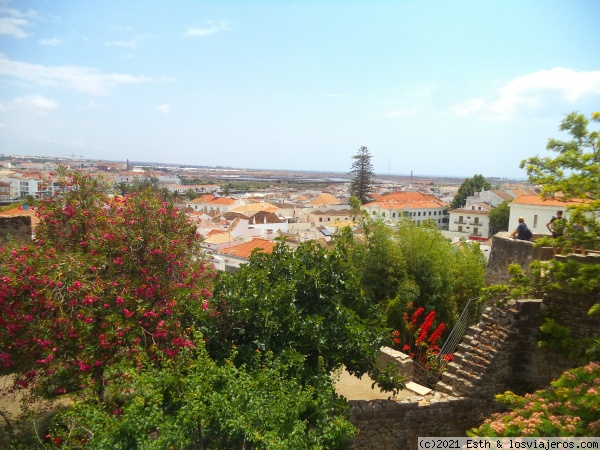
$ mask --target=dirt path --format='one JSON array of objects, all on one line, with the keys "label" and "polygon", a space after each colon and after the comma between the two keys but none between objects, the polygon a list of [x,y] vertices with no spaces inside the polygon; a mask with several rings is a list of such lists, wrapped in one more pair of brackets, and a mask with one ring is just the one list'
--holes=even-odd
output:
[{"label": "dirt path", "polygon": [[[349,400],[363,400],[386,399],[391,398],[391,393],[381,392],[375,385],[375,389],[371,388],[373,381],[366,373],[361,379],[351,375],[345,370],[345,369],[342,370],[336,383],[336,389],[337,393],[344,396]],[[420,395],[409,389],[404,389],[399,392],[395,398],[399,400],[418,395]]]}]

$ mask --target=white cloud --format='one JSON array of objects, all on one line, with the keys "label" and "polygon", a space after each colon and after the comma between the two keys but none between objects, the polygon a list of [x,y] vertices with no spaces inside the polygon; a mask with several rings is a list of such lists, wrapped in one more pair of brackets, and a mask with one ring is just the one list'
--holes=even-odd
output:
[{"label": "white cloud", "polygon": [[46,38],[48,39],[43,39],[39,41],[39,44],[45,46],[60,46],[63,42],[63,40],[58,38]]},{"label": "white cloud", "polygon": [[411,106],[413,107],[399,108],[386,112],[382,117],[393,119],[397,118],[412,117],[416,116],[421,111],[421,107]]},{"label": "white cloud", "polygon": [[232,28],[229,22],[225,21],[213,22],[215,21],[206,21],[205,26],[201,27],[194,27],[190,28],[185,32],[185,36],[194,37],[204,37],[218,33],[226,31],[230,31]]},{"label": "white cloud", "polygon": [[550,70],[543,70],[515,78],[499,90],[499,98],[489,106],[491,111],[501,115],[512,115],[522,108],[538,106],[540,102],[539,96],[540,92],[545,97],[558,95],[569,102],[576,101],[587,95],[600,95],[600,71],[579,72],[569,69],[557,67]]},{"label": "white cloud", "polygon": [[157,106],[156,105],[156,110],[165,114],[170,114],[170,106],[167,104],[162,104]]},{"label": "white cloud", "polygon": [[141,34],[143,35],[138,35],[128,40],[117,40],[113,41],[105,42],[105,45],[121,47],[133,48],[137,48],[140,43],[149,38],[150,35],[146,34]]},{"label": "white cloud", "polygon": [[54,110],[58,108],[58,103],[55,101],[39,95],[30,95],[16,98],[10,102],[0,104],[0,111],[6,111],[12,109],[23,109],[39,115],[47,115]]},{"label": "white cloud", "polygon": [[37,12],[32,10],[24,11],[0,6],[0,31],[0,35],[4,35],[19,39],[25,39],[29,34],[24,30],[28,27],[32,25],[32,19],[36,19],[38,16]]},{"label": "white cloud", "polygon": [[600,71],[576,71],[572,69],[557,67],[549,70],[543,70],[517,77],[507,83],[497,90],[497,98],[487,101],[480,98],[474,98],[447,108],[447,113],[459,116],[466,116],[477,112],[481,113],[483,118],[493,120],[509,120],[515,118],[520,114],[540,111],[549,105],[557,102],[571,104],[593,96],[600,96]]},{"label": "white cloud", "polygon": [[40,85],[64,88],[95,95],[106,95],[120,85],[167,81],[166,79],[156,79],[149,77],[115,73],[102,73],[99,69],[77,66],[58,66],[52,67],[12,60],[0,53],[0,75],[8,76],[35,83]]},{"label": "white cloud", "polygon": [[485,104],[485,99],[474,98],[466,101],[449,107],[447,111],[449,114],[459,116],[466,116],[471,114],[476,111],[480,110]]}]

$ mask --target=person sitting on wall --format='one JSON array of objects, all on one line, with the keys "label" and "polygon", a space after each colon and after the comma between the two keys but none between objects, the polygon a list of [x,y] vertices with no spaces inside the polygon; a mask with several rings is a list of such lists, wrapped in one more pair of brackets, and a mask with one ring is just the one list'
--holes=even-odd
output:
[{"label": "person sitting on wall", "polygon": [[518,225],[516,229],[511,233],[510,238],[514,238],[516,234],[518,240],[522,240],[529,241],[531,238],[531,232],[525,223],[524,218],[525,217],[519,217],[518,220]]}]

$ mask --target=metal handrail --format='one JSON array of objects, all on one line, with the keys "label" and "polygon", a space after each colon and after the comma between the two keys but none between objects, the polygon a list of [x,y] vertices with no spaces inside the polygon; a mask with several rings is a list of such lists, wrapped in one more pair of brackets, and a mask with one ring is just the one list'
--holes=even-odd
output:
[{"label": "metal handrail", "polygon": [[413,360],[413,370],[412,381],[413,381],[423,386],[425,386],[431,389],[435,389],[435,386],[439,380],[440,375],[442,371],[433,371],[428,369],[417,362],[418,361]]},{"label": "metal handrail", "polygon": [[[440,371],[443,371],[447,363],[446,357],[454,353],[456,349],[462,340],[471,321],[471,318],[477,318],[478,320],[481,313],[480,297],[469,299],[466,305],[445,342],[438,353],[437,358],[439,363]],[[472,305],[474,305],[474,309],[473,314],[471,314]]]}]

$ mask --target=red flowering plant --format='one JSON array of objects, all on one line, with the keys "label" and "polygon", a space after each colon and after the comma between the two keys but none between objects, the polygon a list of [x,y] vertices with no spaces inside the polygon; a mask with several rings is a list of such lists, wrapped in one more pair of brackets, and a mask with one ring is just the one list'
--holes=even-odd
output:
[{"label": "red flowering plant", "polygon": [[0,248],[0,374],[15,373],[15,387],[32,387],[37,394],[47,395],[58,394],[88,386],[102,399],[105,384],[104,373],[106,367],[124,360],[136,362],[141,351],[155,361],[157,355],[175,356],[182,348],[195,346],[191,331],[204,323],[211,291],[213,270],[200,256],[200,237],[184,213],[149,190],[118,198],[109,198],[105,184],[100,181],[79,173],[62,171],[60,181],[67,189],[62,194],[42,201],[38,209],[39,224],[35,230],[35,240],[29,243],[10,242]]},{"label": "red flowering plant", "polygon": [[[443,322],[435,326],[435,310],[425,314],[425,309],[421,307],[414,309],[413,303],[409,302],[403,316],[403,321],[402,332],[397,330],[393,331],[393,340],[395,348],[407,354],[416,362],[426,369],[431,372],[439,373],[443,366],[439,364],[438,357],[440,348],[438,345],[441,339],[446,326]],[[451,354],[443,358],[447,361],[451,360]]]}]

